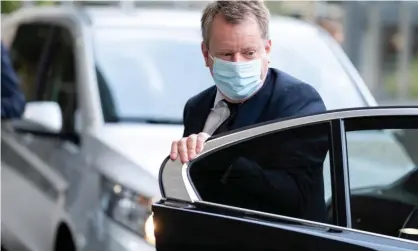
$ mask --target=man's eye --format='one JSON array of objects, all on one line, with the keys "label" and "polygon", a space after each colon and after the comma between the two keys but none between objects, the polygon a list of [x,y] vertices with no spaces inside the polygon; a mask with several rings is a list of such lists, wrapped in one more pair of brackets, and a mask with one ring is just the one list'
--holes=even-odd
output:
[{"label": "man's eye", "polygon": [[246,55],[253,56],[255,55],[255,52],[253,51],[251,51],[246,53],[248,54]]}]

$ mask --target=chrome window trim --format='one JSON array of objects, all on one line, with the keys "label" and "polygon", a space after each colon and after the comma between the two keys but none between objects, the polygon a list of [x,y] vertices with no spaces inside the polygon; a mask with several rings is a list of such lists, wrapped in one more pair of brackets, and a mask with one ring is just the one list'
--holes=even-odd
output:
[{"label": "chrome window trim", "polygon": [[179,158],[175,161],[171,161],[168,156],[167,159],[164,161],[165,163],[161,168],[159,176],[160,182],[160,186],[161,194],[163,199],[168,198],[173,198],[177,200],[181,200],[191,202],[197,201],[198,199],[191,184],[193,183],[189,182],[187,169],[188,167],[187,163],[182,164]]},{"label": "chrome window trim", "polygon": [[184,163],[182,167],[182,177],[183,181],[190,181],[188,182],[184,182],[186,190],[190,198],[190,201],[193,202],[201,201],[200,197],[196,194],[188,175],[188,163]]},{"label": "chrome window trim", "polygon": [[358,108],[343,110],[339,110],[318,114],[289,119],[258,126],[226,135],[222,137],[216,138],[207,142],[204,149],[196,158],[196,159],[204,154],[208,154],[212,152],[226,144],[232,144],[250,137],[258,136],[267,132],[271,132],[293,127],[296,126],[301,126],[339,119],[346,119],[358,117],[390,116],[418,115],[418,106],[416,107],[401,107],[379,108],[370,108],[358,109]]}]

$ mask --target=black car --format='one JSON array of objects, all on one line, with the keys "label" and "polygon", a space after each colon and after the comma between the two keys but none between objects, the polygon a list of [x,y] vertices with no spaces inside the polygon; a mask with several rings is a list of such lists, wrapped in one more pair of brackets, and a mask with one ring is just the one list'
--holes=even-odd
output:
[{"label": "black car", "polygon": [[[167,158],[162,165],[159,179],[162,199],[153,206],[156,246],[157,250],[300,250],[418,250],[418,173],[417,169],[418,145],[418,107],[374,107],[331,111],[315,115],[270,122],[230,132],[210,139],[205,145],[204,151],[194,160],[183,165],[178,161],[172,161]],[[268,159],[272,152],[276,156],[288,157],[277,151],[285,149],[287,154],[293,154],[288,150],[298,144],[310,144],[314,142],[326,142],[326,150],[318,171],[323,171],[324,200],[317,199],[318,204],[323,204],[324,214],[328,219],[315,221],[290,215],[282,215],[263,209],[261,205],[268,204],[268,196],[248,192],[248,198],[242,203],[220,199],[223,195],[221,190],[212,188],[208,180],[217,177],[222,182],[225,177],[229,175],[227,170],[232,160],[236,158],[252,152],[268,152],[263,159],[253,160],[266,166],[272,161]],[[285,147],[273,148],[279,144]]]}]

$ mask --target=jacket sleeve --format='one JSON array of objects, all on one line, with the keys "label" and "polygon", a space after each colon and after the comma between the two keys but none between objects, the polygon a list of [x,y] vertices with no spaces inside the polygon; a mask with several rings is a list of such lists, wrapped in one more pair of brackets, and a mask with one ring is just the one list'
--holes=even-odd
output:
[{"label": "jacket sleeve", "polygon": [[25,99],[23,93],[20,91],[18,78],[13,68],[7,51],[5,47],[2,42],[1,47],[1,117],[7,119],[20,117],[23,114],[25,106]]}]

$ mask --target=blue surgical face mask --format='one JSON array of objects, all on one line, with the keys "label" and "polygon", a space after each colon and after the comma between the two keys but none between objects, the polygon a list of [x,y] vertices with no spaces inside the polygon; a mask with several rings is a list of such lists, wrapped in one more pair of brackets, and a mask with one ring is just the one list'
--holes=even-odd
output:
[{"label": "blue surgical face mask", "polygon": [[223,60],[209,55],[214,60],[213,69],[213,78],[218,89],[228,98],[232,100],[237,101],[243,100],[251,96],[258,91],[262,84],[261,76],[262,66],[262,59],[256,59],[251,61],[241,62],[232,62]]}]

